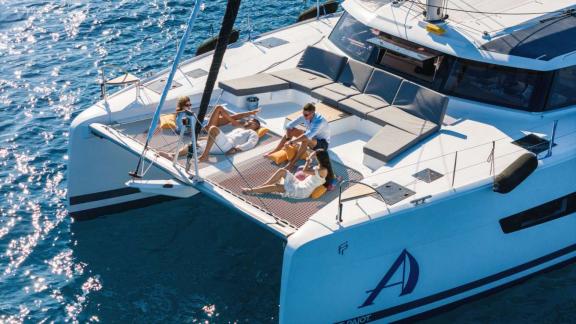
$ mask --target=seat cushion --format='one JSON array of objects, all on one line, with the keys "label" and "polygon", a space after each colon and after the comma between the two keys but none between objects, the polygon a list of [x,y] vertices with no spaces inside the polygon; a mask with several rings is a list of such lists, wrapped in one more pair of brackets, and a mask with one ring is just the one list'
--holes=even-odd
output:
[{"label": "seat cushion", "polygon": [[445,115],[447,105],[449,100],[447,96],[443,95],[432,90],[409,81],[405,80],[402,83],[394,100],[393,106],[397,107],[414,115],[432,122],[439,125],[441,125]]},{"label": "seat cushion", "polygon": [[372,66],[356,61],[352,60],[348,60],[338,78],[337,82],[345,86],[359,91],[360,92],[364,91],[367,83],[371,76],[374,69]]},{"label": "seat cushion", "polygon": [[297,68],[285,70],[270,73],[274,76],[281,79],[286,81],[290,83],[290,88],[309,93],[313,90],[329,84],[333,83],[333,81],[329,79],[323,77],[306,71],[301,70]]},{"label": "seat cushion", "polygon": [[374,111],[368,114],[367,119],[381,125],[391,125],[415,135],[420,136],[424,136],[438,129],[438,125],[429,121],[422,119],[396,107],[387,107],[387,108]]},{"label": "seat cushion", "polygon": [[403,79],[385,71],[377,69],[375,69],[370,78],[363,93],[369,94],[375,96],[388,103],[392,103],[396,94],[397,93]]},{"label": "seat cushion", "polygon": [[350,88],[338,83],[333,83],[317,89],[313,90],[311,94],[315,98],[319,99],[329,105],[336,107],[339,101],[341,101],[353,95],[360,94],[357,90]]},{"label": "seat cushion", "polygon": [[297,66],[298,68],[324,77],[333,81],[336,81],[347,59],[344,57],[320,48],[308,46],[304,52]]},{"label": "seat cushion", "polygon": [[420,137],[390,125],[384,125],[366,144],[363,149],[364,153],[369,156],[377,159],[386,162],[392,159],[409,148],[418,141]]},{"label": "seat cushion", "polygon": [[371,113],[378,109],[382,108],[388,105],[387,103],[369,95],[363,94],[359,94],[354,96],[347,99],[343,100],[338,103],[338,108],[343,111],[347,112],[365,119],[369,113]]},{"label": "seat cushion", "polygon": [[237,96],[243,96],[261,93],[271,92],[280,90],[289,89],[289,83],[286,81],[268,74],[263,73],[255,75],[223,81],[219,82],[219,87],[225,91]]}]

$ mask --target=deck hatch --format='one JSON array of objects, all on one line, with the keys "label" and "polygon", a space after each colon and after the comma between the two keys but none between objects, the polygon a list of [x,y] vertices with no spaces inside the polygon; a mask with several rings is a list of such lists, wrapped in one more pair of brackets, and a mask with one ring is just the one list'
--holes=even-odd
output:
[{"label": "deck hatch", "polygon": [[185,75],[193,78],[196,79],[200,78],[204,76],[208,75],[208,72],[203,69],[199,68],[195,69],[185,73]]},{"label": "deck hatch", "polygon": [[[159,79],[145,85],[147,86],[145,87],[159,94],[161,94],[164,88],[166,83],[166,79]],[[182,84],[174,80],[173,82],[172,80],[171,90],[182,86]]]},{"label": "deck hatch", "polygon": [[269,49],[290,43],[288,41],[275,37],[270,37],[256,42],[256,44],[260,45]]},{"label": "deck hatch", "polygon": [[427,183],[430,183],[444,176],[440,173],[431,169],[427,168],[427,169],[422,170],[412,175],[415,178],[419,180],[423,181]]},{"label": "deck hatch", "polygon": [[[512,142],[512,143],[521,147],[535,154],[538,154],[547,150],[548,150],[550,142],[547,140],[534,134],[530,134],[517,140]],[[552,145],[555,146],[556,144]]]},{"label": "deck hatch", "polygon": [[401,185],[394,182],[390,181],[381,186],[376,189],[382,196],[387,205],[393,205],[417,193]]}]

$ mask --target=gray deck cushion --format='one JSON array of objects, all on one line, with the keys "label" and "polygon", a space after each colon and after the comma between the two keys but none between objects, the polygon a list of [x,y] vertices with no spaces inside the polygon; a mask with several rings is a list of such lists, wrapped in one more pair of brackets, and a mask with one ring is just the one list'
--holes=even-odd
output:
[{"label": "gray deck cushion", "polygon": [[375,69],[370,78],[365,88],[364,93],[377,97],[381,100],[386,102],[390,104],[392,103],[401,84],[402,80],[400,77],[394,75],[382,70]]},{"label": "gray deck cushion", "polygon": [[351,96],[361,93],[357,90],[338,83],[333,83],[323,87],[313,90],[311,94],[314,97],[321,100],[323,102],[334,107],[337,107],[339,101],[341,101]]},{"label": "gray deck cushion", "polygon": [[340,75],[337,80],[337,82],[347,87],[363,92],[371,76],[374,69],[372,66],[353,60],[349,60],[345,65]]},{"label": "gray deck cushion", "polygon": [[345,65],[336,83],[328,85],[313,91],[312,96],[321,100],[321,101],[333,106],[337,106],[337,103],[351,96],[356,95],[363,91],[372,73],[373,69],[372,67],[366,64],[351,60],[349,60]]},{"label": "gray deck cushion", "polygon": [[368,114],[376,110],[384,107],[389,104],[381,100],[370,95],[362,94],[358,94],[342,101],[338,102],[338,108],[341,110],[366,119]]},{"label": "gray deck cushion", "polygon": [[274,76],[290,83],[290,88],[305,92],[310,92],[315,89],[333,83],[334,81],[312,73],[301,70],[297,68],[285,70],[270,73]]},{"label": "gray deck cushion", "polygon": [[289,89],[289,83],[281,79],[268,74],[261,73],[256,75],[223,81],[219,82],[219,87],[225,91],[237,96],[242,96],[276,91],[281,90]]},{"label": "gray deck cushion", "polygon": [[382,161],[387,162],[406,150],[419,140],[419,136],[413,134],[389,125],[385,125],[367,142],[363,149],[364,153],[367,155]]},{"label": "gray deck cushion", "polygon": [[335,81],[338,77],[347,59],[344,57],[320,48],[308,46],[304,52],[297,66],[299,68],[308,72],[320,75],[328,79]]},{"label": "gray deck cushion", "polygon": [[427,120],[418,117],[396,107],[388,107],[386,108],[377,110],[368,114],[367,119],[380,125],[391,125],[418,136],[425,136],[438,129],[439,125]]},{"label": "gray deck cushion", "polygon": [[438,125],[442,124],[445,114],[449,98],[430,89],[422,87],[416,84],[406,80],[405,79],[402,83],[392,105],[421,118],[432,122]]}]

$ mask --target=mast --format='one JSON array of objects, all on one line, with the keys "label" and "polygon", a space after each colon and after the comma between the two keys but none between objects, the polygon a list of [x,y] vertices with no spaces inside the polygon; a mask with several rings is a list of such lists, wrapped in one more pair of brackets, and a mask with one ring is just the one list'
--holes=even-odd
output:
[{"label": "mast", "polygon": [[218,75],[229,40],[230,35],[231,33],[238,13],[241,0],[228,0],[226,9],[217,41],[217,42],[209,72],[205,85],[200,105],[197,122],[198,122],[195,129],[197,135],[201,129],[201,124],[206,115],[212,94]]}]

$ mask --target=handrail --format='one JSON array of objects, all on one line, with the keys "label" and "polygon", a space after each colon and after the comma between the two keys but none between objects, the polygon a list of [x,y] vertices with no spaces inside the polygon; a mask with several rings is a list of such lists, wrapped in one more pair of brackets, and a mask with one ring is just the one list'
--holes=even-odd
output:
[{"label": "handrail", "polygon": [[347,184],[352,183],[360,185],[362,185],[369,188],[380,196],[382,200],[386,205],[387,209],[388,207],[382,194],[373,187],[367,184],[360,181],[354,180],[345,180],[340,183],[339,187],[338,208],[338,212],[336,220],[339,223],[343,222],[342,217],[343,202],[358,198],[367,196],[367,194],[357,196],[343,200],[342,199],[342,188]]},{"label": "handrail", "polygon": [[[105,69],[108,68],[112,68],[117,69],[124,73],[126,77],[130,74],[127,69],[124,68],[120,66],[112,64],[106,64],[99,67],[98,68],[98,73],[100,74],[101,78],[100,82],[101,94],[102,100],[103,98],[106,102],[107,100],[107,90],[106,86],[110,80],[106,79]],[[135,83],[139,85],[140,81],[139,79],[136,80],[127,82],[124,84],[128,84]],[[137,91],[139,90],[138,88]]]}]

